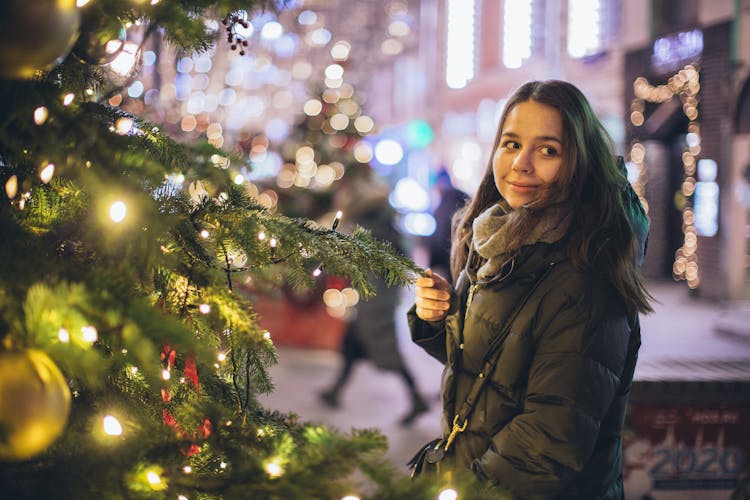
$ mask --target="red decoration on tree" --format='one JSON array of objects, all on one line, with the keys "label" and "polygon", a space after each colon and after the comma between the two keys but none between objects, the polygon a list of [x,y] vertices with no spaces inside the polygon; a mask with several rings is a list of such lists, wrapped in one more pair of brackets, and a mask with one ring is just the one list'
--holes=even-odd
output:
[{"label": "red decoration on tree", "polygon": [[222,24],[226,26],[227,42],[229,43],[232,50],[237,50],[239,47],[239,55],[245,55],[245,49],[248,45],[245,35],[237,28],[240,27],[245,30],[249,29],[250,23],[246,18],[247,14],[243,11],[239,11],[230,14],[222,19]]}]

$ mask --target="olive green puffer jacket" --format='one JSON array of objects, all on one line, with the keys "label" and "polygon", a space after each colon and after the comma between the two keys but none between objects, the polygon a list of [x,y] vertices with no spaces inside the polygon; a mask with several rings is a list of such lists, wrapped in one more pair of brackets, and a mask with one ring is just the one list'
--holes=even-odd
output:
[{"label": "olive green puffer jacket", "polygon": [[628,396],[640,342],[638,314],[627,315],[624,305],[603,275],[576,270],[558,244],[538,244],[527,247],[498,276],[483,283],[475,280],[476,262],[470,262],[457,280],[455,310],[443,322],[429,323],[417,318],[414,306],[408,314],[413,340],[445,365],[442,382],[442,435],[448,436],[456,408],[462,404],[482,365],[489,342],[502,330],[511,312],[550,265],[551,267],[515,317],[500,348],[498,362],[479,395],[464,432],[457,435],[449,453],[457,468],[471,468],[478,476],[509,489],[522,498],[619,499],[623,497],[621,434]]}]

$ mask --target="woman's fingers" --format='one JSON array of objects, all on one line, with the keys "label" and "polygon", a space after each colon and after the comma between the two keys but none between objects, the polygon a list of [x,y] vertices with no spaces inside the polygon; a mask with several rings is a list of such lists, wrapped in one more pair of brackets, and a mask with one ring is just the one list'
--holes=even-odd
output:
[{"label": "woman's fingers", "polygon": [[450,302],[446,300],[434,300],[418,296],[415,299],[415,304],[419,307],[425,309],[429,309],[443,311],[447,311],[450,307]]},{"label": "woman's fingers", "polygon": [[449,291],[436,289],[437,288],[431,288],[417,287],[415,294],[417,297],[421,297],[427,299],[442,301],[450,301],[451,297],[451,293]]},{"label": "woman's fingers", "polygon": [[425,275],[416,279],[416,292],[415,303],[417,316],[426,321],[437,321],[445,318],[450,307],[452,292],[452,287],[443,277],[427,269]]},{"label": "woman's fingers", "polygon": [[444,319],[447,315],[447,311],[442,311],[431,309],[425,309],[418,306],[416,308],[416,313],[419,318],[425,321],[438,321]]}]

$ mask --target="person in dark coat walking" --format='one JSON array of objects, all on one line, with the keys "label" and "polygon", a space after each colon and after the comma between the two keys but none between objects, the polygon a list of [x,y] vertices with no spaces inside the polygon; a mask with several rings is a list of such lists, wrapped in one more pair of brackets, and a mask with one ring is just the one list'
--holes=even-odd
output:
[{"label": "person in dark coat walking", "polygon": [[469,201],[468,195],[453,185],[449,173],[442,167],[437,176],[434,188],[439,200],[433,213],[436,223],[435,232],[427,238],[429,257],[429,268],[446,276],[450,281],[450,257],[451,235],[453,215]]},{"label": "person in dark coat walking", "polygon": [[[418,416],[429,410],[428,404],[418,390],[415,379],[401,355],[398,345],[396,332],[395,313],[399,300],[399,288],[389,287],[382,277],[372,277],[376,293],[368,300],[362,301],[357,305],[354,318],[348,322],[340,347],[343,363],[332,385],[320,394],[321,401],[328,406],[335,408],[339,406],[341,393],[350,379],[353,367],[359,361],[369,360],[379,369],[397,373],[407,389],[411,405],[407,413],[400,418],[400,424],[410,426]],[[393,224],[394,212],[388,202],[388,186],[376,179],[369,169],[353,179],[347,179],[347,184],[339,193],[338,205],[344,208],[348,219],[366,229],[370,230],[376,238],[389,242],[400,252],[400,234]]]},{"label": "person in dark coat walking", "polygon": [[416,281],[416,300],[408,315],[413,340],[445,365],[442,383],[442,449],[446,466],[470,470],[481,479],[524,498],[622,499],[622,428],[640,341],[639,312],[651,312],[650,300],[638,267],[646,247],[647,221],[642,206],[627,181],[623,164],[615,154],[612,142],[584,95],[570,83],[553,80],[523,84],[510,98],[502,115],[488,167],[474,198],[461,214],[452,242],[452,270],[457,278],[454,285],[431,271]]}]

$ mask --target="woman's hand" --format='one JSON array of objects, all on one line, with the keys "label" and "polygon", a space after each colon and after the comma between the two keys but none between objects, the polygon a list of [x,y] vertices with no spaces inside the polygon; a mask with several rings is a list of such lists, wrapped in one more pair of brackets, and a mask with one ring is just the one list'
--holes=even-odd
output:
[{"label": "woman's hand", "polygon": [[420,277],[416,280],[416,297],[415,301],[416,307],[416,313],[419,318],[426,321],[439,321],[445,319],[451,306],[452,288],[450,284],[445,278],[438,274],[433,273],[431,269],[427,269],[426,276]]}]

